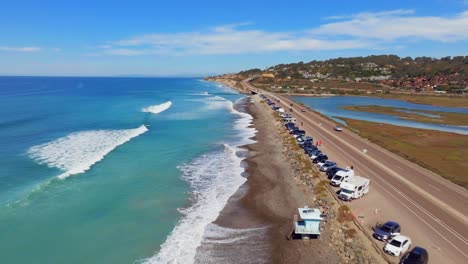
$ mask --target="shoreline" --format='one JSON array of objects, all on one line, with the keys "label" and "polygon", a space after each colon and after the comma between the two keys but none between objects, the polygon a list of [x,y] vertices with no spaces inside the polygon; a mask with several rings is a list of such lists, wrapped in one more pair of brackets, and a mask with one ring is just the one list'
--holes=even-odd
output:
[{"label": "shoreline", "polygon": [[[271,126],[271,112],[257,101],[253,104],[246,103],[245,111],[253,117],[252,125],[258,132],[252,139],[257,142],[240,147],[249,153],[244,161],[247,165],[246,169],[247,181],[231,198],[214,223],[223,227],[242,229],[253,229],[266,230],[258,237],[251,237],[260,247],[263,252],[257,252],[248,258],[256,263],[341,263],[342,261],[330,246],[332,241],[325,231],[320,239],[313,239],[306,241],[300,240],[287,240],[286,238],[291,229],[293,217],[297,212],[297,208],[306,205],[313,207],[315,198],[311,189],[306,186],[300,186],[295,176],[297,172],[284,155],[284,149],[276,126]],[[243,248],[242,241],[233,247]],[[262,256],[262,259],[258,259],[258,255]],[[230,259],[236,263],[235,259]]]},{"label": "shoreline", "polygon": [[[311,167],[302,161],[303,152],[298,152],[296,143],[291,144],[291,138],[284,130],[274,113],[260,99],[259,95],[251,95],[255,102],[250,104],[248,99],[244,100],[245,111],[253,117],[252,126],[258,131],[252,139],[257,142],[240,147],[249,153],[244,161],[247,166],[244,172],[248,175],[247,180],[229,200],[219,215],[214,224],[231,228],[264,230],[264,233],[256,237],[249,237],[256,242],[253,251],[258,250],[258,244],[262,248],[261,252],[249,255],[249,263],[276,263],[386,263],[382,256],[370,242],[354,221],[347,220],[343,222],[338,222],[338,208],[341,203],[330,193],[320,188],[321,179],[317,169]],[[319,239],[304,240],[300,239],[286,239],[292,230],[292,222],[298,208],[305,206],[323,209],[327,208],[329,217],[325,222],[325,227]],[[234,256],[224,263],[243,263],[241,254],[235,253],[245,251],[245,247],[238,251],[237,248],[242,248],[242,242],[223,250],[233,251]],[[221,82],[224,85],[241,92],[243,90]],[[358,232],[350,238],[346,235],[348,231]]]}]

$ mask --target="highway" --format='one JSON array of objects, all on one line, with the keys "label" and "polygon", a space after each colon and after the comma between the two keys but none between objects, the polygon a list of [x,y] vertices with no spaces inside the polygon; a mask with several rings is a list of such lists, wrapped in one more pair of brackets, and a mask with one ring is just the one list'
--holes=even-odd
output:
[{"label": "highway", "polygon": [[[409,236],[413,241],[413,245],[424,246],[430,253],[430,263],[468,263],[468,193],[465,189],[446,180],[440,176],[384,149],[362,138],[350,131],[337,132],[332,129],[337,124],[311,111],[301,112],[301,107],[287,97],[262,91],[266,95],[271,99],[276,98],[281,102],[276,104],[287,110],[291,108],[290,104],[294,105],[292,114],[298,120],[297,124],[303,123],[302,129],[316,140],[324,141],[321,149],[331,160],[336,161],[341,167],[353,165],[357,174],[371,179],[371,192],[366,196],[350,203],[351,208],[363,219],[363,224],[370,233],[371,228],[377,221],[381,223],[390,220],[398,221],[402,226],[402,234]],[[259,90],[246,81],[242,81],[243,86],[250,90]],[[384,243],[378,242],[379,247],[383,247]]]}]

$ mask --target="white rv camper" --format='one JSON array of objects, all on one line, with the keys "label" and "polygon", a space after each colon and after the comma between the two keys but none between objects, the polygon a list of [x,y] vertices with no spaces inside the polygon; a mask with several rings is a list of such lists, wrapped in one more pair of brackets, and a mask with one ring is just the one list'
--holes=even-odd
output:
[{"label": "white rv camper", "polygon": [[350,200],[359,198],[368,193],[369,191],[370,180],[369,179],[358,176],[354,176],[354,177],[340,184],[340,191],[339,198],[346,201],[350,201]]}]

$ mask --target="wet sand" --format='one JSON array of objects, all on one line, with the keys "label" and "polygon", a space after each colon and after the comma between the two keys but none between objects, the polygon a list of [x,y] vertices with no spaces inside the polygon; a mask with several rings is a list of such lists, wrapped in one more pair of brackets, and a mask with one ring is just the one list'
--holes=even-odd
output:
[{"label": "wet sand", "polygon": [[[246,146],[249,156],[245,161],[247,165],[247,181],[230,200],[214,224],[218,227],[226,228],[225,237],[218,238],[217,243],[203,243],[200,249],[205,252],[210,251],[210,262],[215,263],[221,261],[225,263],[340,263],[340,259],[331,247],[329,237],[325,230],[320,239],[302,240],[287,240],[287,236],[291,232],[293,217],[297,212],[298,207],[313,205],[313,191],[299,184],[294,178],[294,169],[283,152],[279,132],[281,128],[279,124],[273,120],[272,112],[263,104],[259,103],[259,96],[254,96],[256,103],[246,105],[247,112],[254,117],[254,126],[258,131],[255,137],[256,143]],[[197,262],[207,263],[208,258],[197,259]],[[242,233],[242,239],[234,239],[240,235]]]}]

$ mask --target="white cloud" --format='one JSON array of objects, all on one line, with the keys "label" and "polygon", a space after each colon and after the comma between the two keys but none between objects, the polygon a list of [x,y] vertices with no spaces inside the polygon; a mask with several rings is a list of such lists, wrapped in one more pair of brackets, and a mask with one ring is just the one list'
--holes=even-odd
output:
[{"label": "white cloud", "polygon": [[389,41],[401,39],[422,39],[445,42],[449,41],[468,40],[468,11],[463,12],[451,17],[423,16],[408,16],[414,13],[410,10],[395,10],[391,11],[374,13],[361,13],[350,17],[342,21],[324,24],[317,28],[312,30],[311,33],[321,35],[334,37],[343,36],[354,38],[376,39],[385,41]]},{"label": "white cloud", "polygon": [[394,10],[378,12],[365,12],[356,14],[348,15],[344,15],[330,16],[325,18],[325,19],[330,20],[339,20],[356,18],[373,16],[377,16],[381,17],[385,16],[389,16],[414,14],[415,12],[414,10],[408,9],[398,9]]},{"label": "white cloud", "polygon": [[281,51],[329,50],[335,50],[363,48],[368,46],[368,42],[356,40],[335,40],[331,41],[324,39],[315,38],[305,32],[270,32],[259,30],[247,30],[238,28],[239,25],[228,25],[216,27],[206,31],[174,33],[166,34],[149,34],[113,42],[104,46],[103,53],[107,54],[122,55],[164,54],[181,55],[195,54],[200,55],[235,54],[255,53]]},{"label": "white cloud", "polygon": [[150,54],[155,55],[207,55],[230,54],[247,54],[286,51],[309,51],[332,50],[365,49],[380,49],[390,46],[401,45],[406,43],[394,43],[398,40],[414,43],[421,40],[427,40],[443,42],[452,41],[468,41],[468,11],[449,17],[425,16],[416,16],[414,10],[401,9],[378,12],[367,12],[343,16],[327,17],[336,21],[325,23],[315,28],[297,32],[274,32],[244,28],[253,24],[249,23],[232,24],[215,27],[207,30],[188,32],[148,34],[106,43],[98,47],[101,55],[114,55],[133,56]]},{"label": "white cloud", "polygon": [[0,46],[0,51],[20,52],[34,52],[42,50],[40,49],[42,48],[36,47],[18,47],[4,46]]}]

